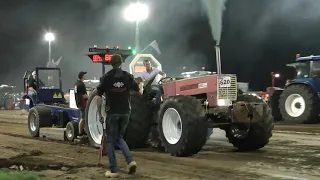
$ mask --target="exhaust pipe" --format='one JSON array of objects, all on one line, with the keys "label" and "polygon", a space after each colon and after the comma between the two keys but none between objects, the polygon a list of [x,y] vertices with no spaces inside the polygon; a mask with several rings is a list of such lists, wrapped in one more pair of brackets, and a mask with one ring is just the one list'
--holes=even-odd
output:
[{"label": "exhaust pipe", "polygon": [[217,70],[217,74],[221,74],[221,60],[220,51],[220,47],[221,46],[217,45],[215,47],[216,54],[216,58]]}]

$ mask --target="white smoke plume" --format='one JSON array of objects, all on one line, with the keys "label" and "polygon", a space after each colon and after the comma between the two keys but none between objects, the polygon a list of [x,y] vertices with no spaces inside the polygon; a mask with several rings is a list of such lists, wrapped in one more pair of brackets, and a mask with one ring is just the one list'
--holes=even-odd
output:
[{"label": "white smoke plume", "polygon": [[211,30],[213,37],[216,42],[216,45],[220,45],[222,29],[222,25],[223,11],[226,9],[225,4],[227,0],[202,0],[203,7],[204,7],[208,17],[210,26],[211,26]]}]

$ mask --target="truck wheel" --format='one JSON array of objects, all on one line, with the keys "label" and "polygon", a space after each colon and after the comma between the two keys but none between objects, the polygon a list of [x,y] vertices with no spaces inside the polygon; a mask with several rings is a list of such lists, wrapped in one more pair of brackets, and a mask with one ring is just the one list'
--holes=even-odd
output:
[{"label": "truck wheel", "polygon": [[303,123],[316,123],[318,120],[319,108],[320,102],[319,104],[319,99],[314,91],[310,88],[305,85],[298,84],[296,85],[292,85],[286,88],[283,92],[280,97],[279,104],[280,111],[284,120],[289,121]]},{"label": "truck wheel", "polygon": [[66,136],[67,140],[71,142],[74,141],[79,134],[79,128],[78,124],[79,126],[78,122],[71,120],[73,121],[69,121],[66,126]]},{"label": "truck wheel", "polygon": [[205,114],[203,109],[201,105],[195,97],[187,96],[174,96],[176,97],[171,97],[164,101],[160,108],[158,118],[158,129],[160,137],[162,144],[166,150],[168,152],[173,156],[189,156],[197,153],[201,150],[205,143],[207,134],[207,125],[205,119]]},{"label": "truck wheel", "polygon": [[127,130],[125,135],[124,138],[129,147],[133,149],[146,147],[149,134],[151,130],[152,119],[148,105],[142,98],[141,96],[134,92],[131,92],[131,113],[128,126],[127,125]]},{"label": "truck wheel", "polygon": [[[103,127],[99,120],[97,102],[96,104],[97,99],[96,94],[97,96],[97,91],[95,88],[90,94],[89,98],[88,98],[86,107],[85,112],[85,129],[86,133],[91,145],[96,148],[100,148],[103,132]],[[103,104],[101,109],[102,113],[103,116],[106,117],[105,110],[105,105]]]},{"label": "truck wheel", "polygon": [[263,121],[255,123],[247,124],[237,123],[239,124],[233,124],[226,129],[226,136],[231,144],[236,148],[241,151],[250,151],[259,149],[264,147],[269,141],[272,135],[272,131],[274,126],[273,123],[273,117],[270,109],[266,102],[260,98],[256,96],[245,94],[238,96],[237,101],[242,101],[250,103],[251,102],[260,103],[264,104],[264,109],[262,117]]},{"label": "truck wheel", "polygon": [[7,110],[11,110],[15,109],[14,99],[10,98],[6,100],[5,101],[5,109]]},{"label": "truck wheel", "polygon": [[36,106],[32,108],[31,108],[28,115],[28,125],[29,131],[32,137],[39,137],[39,129],[42,127],[51,127],[52,125],[52,121],[51,110],[48,108],[44,106]]}]

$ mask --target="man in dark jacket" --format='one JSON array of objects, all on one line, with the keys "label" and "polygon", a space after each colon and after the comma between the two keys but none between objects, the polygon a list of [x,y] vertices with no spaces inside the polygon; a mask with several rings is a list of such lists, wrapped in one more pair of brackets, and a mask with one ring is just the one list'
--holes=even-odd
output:
[{"label": "man in dark jacket", "polygon": [[86,104],[88,97],[85,84],[84,85],[85,75],[88,73],[82,71],[78,73],[78,79],[75,84],[75,88],[74,89],[76,102],[77,106],[80,110],[80,117],[81,117],[79,125],[79,137],[77,138],[82,138],[83,134],[84,134],[85,116],[85,112]]},{"label": "man in dark jacket", "polygon": [[114,146],[117,145],[121,150],[123,154],[126,159],[128,166],[128,173],[131,174],[135,173],[137,166],[136,162],[133,159],[129,149],[126,143],[123,138],[129,119],[131,111],[130,98],[130,89],[140,93],[138,85],[134,78],[129,72],[123,71],[120,67],[123,61],[121,56],[117,54],[114,54],[111,60],[111,64],[114,68],[108,72],[100,78],[100,83],[97,88],[98,94],[98,98],[97,102],[100,119],[102,119],[101,110],[101,97],[105,92],[107,99],[107,121],[106,119],[107,127],[107,149],[110,167],[110,171],[105,172],[105,176],[110,178],[114,178],[119,176],[117,166],[115,154],[114,150]]}]

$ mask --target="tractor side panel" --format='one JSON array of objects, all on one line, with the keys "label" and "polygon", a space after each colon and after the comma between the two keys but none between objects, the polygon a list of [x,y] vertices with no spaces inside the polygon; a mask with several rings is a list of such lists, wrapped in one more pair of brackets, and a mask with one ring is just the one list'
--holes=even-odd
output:
[{"label": "tractor side panel", "polygon": [[[45,106],[49,108],[50,109],[53,116],[57,116],[58,118],[58,112],[62,110],[63,111],[67,113],[69,118],[69,120],[73,120],[79,122],[81,118],[80,117],[80,110],[78,109],[69,108],[65,107],[54,106],[48,105],[44,105],[44,104],[40,106],[44,106]],[[39,106],[41,105],[37,105]]]},{"label": "tractor side panel", "polygon": [[164,98],[168,98],[168,97],[177,95],[176,88],[176,81],[169,81],[171,82],[167,82],[163,85],[164,97]]},{"label": "tractor side panel", "polygon": [[168,82],[163,85],[165,98],[167,98],[171,96],[181,95],[188,96],[202,94],[207,94],[208,96],[208,100],[210,104],[216,104],[217,86],[217,76],[213,75],[214,76],[207,76],[192,78],[185,79],[174,81]]},{"label": "tractor side panel", "polygon": [[63,101],[64,96],[62,91],[59,89],[38,89],[38,92],[37,97],[39,102],[48,103],[62,103]]}]

